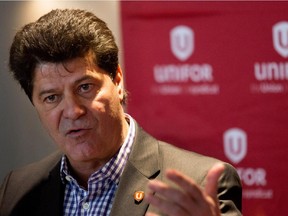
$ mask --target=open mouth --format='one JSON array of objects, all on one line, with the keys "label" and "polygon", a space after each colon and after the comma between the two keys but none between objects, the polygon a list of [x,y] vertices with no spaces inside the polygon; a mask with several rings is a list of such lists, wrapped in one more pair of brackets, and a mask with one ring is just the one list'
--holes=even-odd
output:
[{"label": "open mouth", "polygon": [[80,136],[82,136],[89,130],[85,129],[72,129],[74,130],[69,130],[66,135],[67,136],[71,138],[76,138]]},{"label": "open mouth", "polygon": [[82,130],[83,129],[79,129],[75,130],[72,130],[68,133],[76,133]]}]

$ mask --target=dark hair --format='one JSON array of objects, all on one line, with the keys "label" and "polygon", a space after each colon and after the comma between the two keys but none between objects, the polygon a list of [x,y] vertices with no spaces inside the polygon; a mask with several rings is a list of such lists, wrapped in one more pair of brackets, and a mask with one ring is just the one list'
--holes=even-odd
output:
[{"label": "dark hair", "polygon": [[83,57],[91,51],[95,57],[95,64],[107,72],[113,78],[115,77],[118,65],[118,48],[111,30],[107,27],[106,23],[97,17],[92,13],[84,10],[76,9],[56,9],[39,18],[36,22],[33,22],[26,25],[16,33],[10,51],[9,67],[12,72],[14,77],[20,84],[32,103],[33,81],[35,67],[42,62],[50,62],[57,63],[77,57]]}]

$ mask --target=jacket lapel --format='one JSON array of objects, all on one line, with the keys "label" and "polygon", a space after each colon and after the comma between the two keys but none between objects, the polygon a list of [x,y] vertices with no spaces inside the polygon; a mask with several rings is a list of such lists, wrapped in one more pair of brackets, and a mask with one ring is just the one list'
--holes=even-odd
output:
[{"label": "jacket lapel", "polygon": [[160,171],[158,159],[158,145],[157,141],[152,137],[146,133],[136,124],[136,134],[135,138],[130,155],[123,173],[121,178],[110,215],[113,216],[119,215],[119,211],[123,215],[144,215],[149,205],[143,201],[138,202],[134,200],[134,193],[138,191],[145,191],[148,181],[157,177]]},{"label": "jacket lapel", "polygon": [[60,163],[58,163],[56,167],[52,170],[46,183],[41,192],[42,192],[39,198],[40,199],[42,200],[41,203],[39,210],[40,215],[47,215],[59,216],[63,214],[63,210],[64,190],[64,185],[61,180],[60,175]]},{"label": "jacket lapel", "polygon": [[[23,188],[17,195],[16,199],[17,201],[14,207],[12,204],[13,209],[9,215],[28,215],[32,216],[36,215],[47,216],[54,215],[52,216],[62,215],[62,212],[64,188],[59,175],[60,164],[58,155],[61,155],[57,153],[58,154],[53,155],[47,159],[43,160],[36,168],[34,165],[30,165],[30,173],[33,173],[33,175],[26,177],[29,173],[25,175],[21,173],[19,175],[20,177],[24,175],[24,177],[20,178],[23,182],[22,186]],[[50,170],[50,166],[52,167],[52,171],[48,174],[44,173],[48,170]],[[29,177],[29,181],[25,180]]]}]

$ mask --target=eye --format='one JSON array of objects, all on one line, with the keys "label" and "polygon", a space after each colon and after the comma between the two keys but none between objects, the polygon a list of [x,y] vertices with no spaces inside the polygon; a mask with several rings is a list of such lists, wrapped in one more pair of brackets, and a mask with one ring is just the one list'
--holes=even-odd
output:
[{"label": "eye", "polygon": [[92,89],[93,85],[91,84],[87,84],[89,83],[85,84],[81,84],[78,89],[79,94],[80,93],[84,93],[88,92]]},{"label": "eye", "polygon": [[44,98],[44,102],[47,103],[54,103],[58,100],[59,96],[55,94],[54,95],[50,95]]}]

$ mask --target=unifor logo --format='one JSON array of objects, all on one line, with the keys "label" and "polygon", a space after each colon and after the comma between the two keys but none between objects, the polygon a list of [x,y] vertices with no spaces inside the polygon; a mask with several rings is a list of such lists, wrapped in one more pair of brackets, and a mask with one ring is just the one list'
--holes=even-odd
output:
[{"label": "unifor logo", "polygon": [[224,152],[227,158],[231,161],[236,164],[238,163],[246,156],[247,152],[247,137],[246,133],[242,129],[236,128],[232,128],[224,132],[224,136],[223,134],[224,144]]},{"label": "unifor logo", "polygon": [[282,21],[283,22],[279,22],[274,25],[272,30],[273,32],[273,42],[275,50],[283,57],[285,58],[288,57],[288,22]]},{"label": "unifor logo", "polygon": [[172,52],[175,56],[177,58],[181,61],[184,61],[188,59],[192,54],[194,50],[194,34],[193,30],[189,27],[182,25],[181,25],[174,27],[170,32],[170,44]]}]

